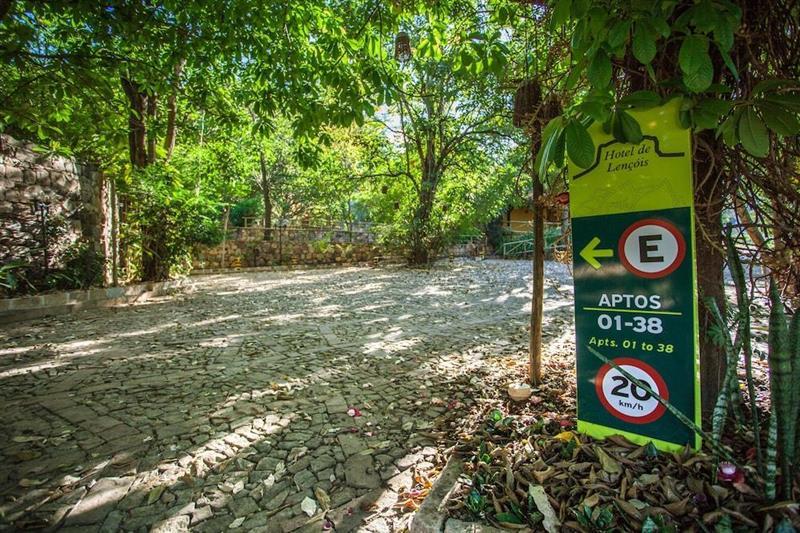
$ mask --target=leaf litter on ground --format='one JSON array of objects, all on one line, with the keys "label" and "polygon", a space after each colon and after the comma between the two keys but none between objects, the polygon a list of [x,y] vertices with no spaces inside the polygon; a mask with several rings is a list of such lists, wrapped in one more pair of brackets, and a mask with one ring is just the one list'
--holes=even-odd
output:
[{"label": "leaf litter on ground", "polygon": [[511,402],[506,393],[507,384],[525,379],[527,355],[522,352],[493,368],[481,401],[476,402],[468,416],[462,416],[453,451],[463,458],[466,471],[456,492],[447,504],[450,517],[516,530],[577,531],[736,531],[740,530],[791,531],[800,526],[798,503],[770,504],[761,497],[763,485],[747,452],[753,445],[752,436],[740,431],[727,435],[724,443],[744,465],[746,479],[718,477],[718,464],[706,447],[697,452],[687,449],[679,453],[659,452],[652,444],[640,446],[618,436],[599,441],[574,432],[576,407],[574,351],[566,349],[545,357],[544,382],[527,402]]}]

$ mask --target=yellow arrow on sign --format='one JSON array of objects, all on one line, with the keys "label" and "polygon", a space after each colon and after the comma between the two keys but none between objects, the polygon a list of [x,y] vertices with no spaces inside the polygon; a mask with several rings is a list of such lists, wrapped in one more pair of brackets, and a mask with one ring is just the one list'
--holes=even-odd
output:
[{"label": "yellow arrow on sign", "polygon": [[580,252],[580,256],[596,270],[601,268],[601,264],[596,259],[599,258],[613,257],[613,249],[598,249],[596,248],[601,242],[598,237],[594,237]]}]

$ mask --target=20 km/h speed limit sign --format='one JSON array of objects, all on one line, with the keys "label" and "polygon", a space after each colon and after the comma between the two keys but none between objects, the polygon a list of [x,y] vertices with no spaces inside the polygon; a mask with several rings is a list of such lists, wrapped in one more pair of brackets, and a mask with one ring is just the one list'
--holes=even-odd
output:
[{"label": "20 km/h speed limit sign", "polygon": [[[679,102],[675,101],[660,108],[633,113],[643,130],[644,139],[638,146],[617,142],[596,125],[589,129],[597,147],[595,164],[587,170],[570,165],[570,204],[572,225],[575,290],[575,312],[578,391],[578,430],[596,437],[620,434],[637,443],[651,442],[664,450],[679,450],[685,446],[700,447],[699,437],[658,400],[666,401],[700,425],[699,365],[691,157],[689,132],[678,125]],[[611,364],[591,354],[590,348],[603,355]],[[632,376],[650,390],[643,389],[624,374]]]},{"label": "20 km/h speed limit sign", "polygon": [[[638,386],[616,368],[606,363],[600,370],[595,380],[596,392],[602,404],[608,411],[621,420],[635,424],[644,424],[656,421],[663,415],[666,409],[650,392]],[[654,392],[664,399],[669,401],[669,392],[666,384],[658,372],[650,366],[637,359],[631,358],[616,358],[614,363],[641,382],[645,384]]]}]

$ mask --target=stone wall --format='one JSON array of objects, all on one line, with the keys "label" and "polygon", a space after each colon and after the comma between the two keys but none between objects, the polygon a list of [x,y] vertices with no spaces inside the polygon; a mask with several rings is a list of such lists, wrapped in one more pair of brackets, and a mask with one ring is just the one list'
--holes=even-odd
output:
[{"label": "stone wall", "polygon": [[193,270],[202,270],[228,268],[247,268],[280,265],[300,265],[351,264],[372,261],[384,255],[378,247],[372,244],[356,243],[349,244],[310,242],[285,242],[274,240],[270,241],[227,241],[224,246],[224,265],[223,261],[223,245],[208,247],[202,246],[197,248],[193,256]]},{"label": "stone wall", "polygon": [[490,253],[488,245],[484,240],[474,242],[452,245],[454,246],[449,247],[443,255],[447,257],[470,257],[474,258],[479,257],[485,257],[491,254]]},{"label": "stone wall", "polygon": [[[292,226],[281,229],[273,227],[270,231],[273,240],[287,242],[299,242],[328,241],[332,243],[349,244],[349,243],[370,244],[376,242],[376,233],[364,229],[348,230],[344,228],[301,226]],[[264,228],[259,226],[229,228],[228,235],[229,240],[244,241],[264,241]]]},{"label": "stone wall", "polygon": [[43,257],[41,246],[42,230],[37,216],[31,209],[36,201],[49,203],[48,234],[52,237],[48,247],[50,257],[57,257],[59,252],[81,237],[86,238],[99,252],[104,252],[106,227],[107,197],[101,174],[95,166],[80,164],[69,158],[45,155],[39,152],[34,144],[16,140],[6,135],[0,135],[0,264],[15,260],[33,263],[41,262]]},{"label": "stone wall", "polygon": [[[224,264],[223,263],[223,245],[210,247],[202,246],[195,249],[193,256],[193,268],[194,272],[234,268],[248,268],[284,265],[343,265],[376,261],[380,259],[403,260],[403,254],[398,255],[398,250],[390,251],[371,243],[330,243],[325,241],[309,242],[302,242],[279,240],[266,241],[234,240],[225,243]],[[488,254],[487,245],[481,242],[452,246],[440,257],[483,257]]]}]

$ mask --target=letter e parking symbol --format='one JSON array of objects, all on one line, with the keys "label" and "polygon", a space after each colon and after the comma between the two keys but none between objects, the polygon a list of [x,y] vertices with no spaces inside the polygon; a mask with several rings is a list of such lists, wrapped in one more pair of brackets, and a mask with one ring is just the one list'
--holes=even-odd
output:
[{"label": "letter e parking symbol", "polygon": [[661,234],[652,234],[650,235],[639,235],[638,239],[639,241],[639,255],[641,263],[660,263],[664,261],[664,256],[650,255],[651,252],[659,252],[659,247],[653,243],[658,241],[662,241],[663,238]]},{"label": "letter e parking symbol", "polygon": [[685,239],[680,231],[670,222],[665,220],[652,218],[638,221],[627,228],[620,238],[618,248],[620,260],[626,269],[638,277],[654,279],[664,277],[675,271],[680,265],[685,257],[686,249]]}]

